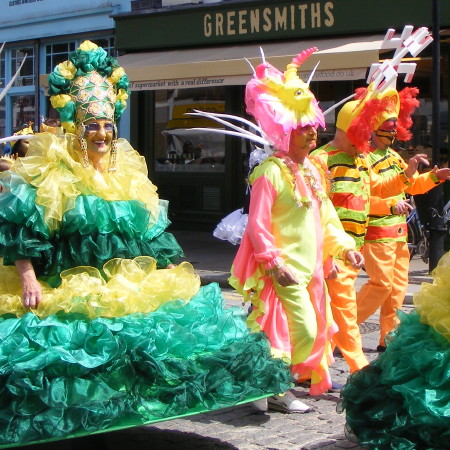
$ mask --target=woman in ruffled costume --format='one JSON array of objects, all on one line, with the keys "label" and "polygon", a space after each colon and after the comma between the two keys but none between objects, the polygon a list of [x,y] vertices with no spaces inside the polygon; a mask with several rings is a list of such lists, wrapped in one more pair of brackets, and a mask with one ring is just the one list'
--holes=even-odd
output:
[{"label": "woman in ruffled costume", "polygon": [[[322,168],[307,156],[315,148],[318,125],[324,127],[324,116],[308,85],[297,76],[297,68],[317,49],[311,48],[296,56],[283,74],[266,62],[256,67],[253,79],[246,86],[247,112],[253,116],[275,152],[254,169],[250,177],[252,187],[247,227],[231,271],[230,284],[252,302],[253,310],[248,319],[249,326],[256,331],[263,330],[269,337],[273,353],[289,361],[294,378],[300,381],[311,380],[310,394],[317,395],[327,391],[332,385],[328,368],[333,359],[330,341],[336,328],[332,319],[324,279],[324,262],[331,254],[359,267],[362,263],[362,255],[354,250],[354,239],[346,234],[328,197],[325,174]],[[269,397],[269,407],[288,412],[305,412],[309,409],[288,391],[285,396]]]},{"label": "woman in ruffled costume", "polygon": [[224,302],[217,284],[202,287],[190,264],[173,265],[182,253],[173,236],[163,230],[169,225],[165,205],[159,204],[155,186],[148,179],[144,160],[124,139],[117,139],[116,123],[125,106],[128,81],[123,69],[99,47],[86,40],[67,62],[58,65],[48,79],[52,105],[58,109],[66,134],[39,133],[31,141],[27,157],[16,159],[11,170],[0,175],[3,191],[0,197],[0,251],[4,261],[0,268],[0,447],[77,436],[96,431],[136,425],[233,405],[287,390],[292,379],[284,362],[271,357],[269,344],[263,333],[249,333],[241,310],[224,308]]},{"label": "woman in ruffled costume", "polygon": [[446,253],[432,273],[434,279],[433,283],[423,283],[419,292],[414,295],[415,310],[408,314],[399,311],[400,325],[388,338],[386,351],[367,367],[351,375],[342,391],[342,408],[346,413],[347,426],[349,433],[355,435],[362,446],[375,449],[448,449],[450,439],[450,253]]}]

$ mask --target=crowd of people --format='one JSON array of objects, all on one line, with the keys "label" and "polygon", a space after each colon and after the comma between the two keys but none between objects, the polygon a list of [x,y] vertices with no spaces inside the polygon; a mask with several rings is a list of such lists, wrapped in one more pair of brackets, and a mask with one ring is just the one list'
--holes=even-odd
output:
[{"label": "crowd of people", "polygon": [[[448,294],[434,287],[423,293],[413,315],[405,316],[396,331],[397,315],[405,294],[408,272],[406,217],[411,208],[404,194],[423,193],[450,179],[450,169],[436,167],[419,176],[418,165],[429,163],[421,153],[406,162],[391,148],[394,138],[409,139],[410,116],[418,105],[416,89],[381,88],[372,82],[339,110],[334,139],[316,150],[319,128],[325,125],[324,114],[309,87],[296,72],[316,49],[303,50],[282,73],[264,60],[247,84],[245,102],[270,153],[249,174],[251,190],[247,225],[231,269],[230,284],[253,305],[247,318],[239,308],[226,308],[218,285],[202,286],[190,263],[178,263],[183,252],[168,228],[167,204],[160,200],[148,176],[144,158],[117,134],[117,124],[126,106],[129,81],[123,69],[102,48],[87,40],[61,64],[49,75],[49,95],[61,118],[34,133],[30,124],[17,134],[12,153],[0,176],[0,338],[1,414],[0,421],[0,445],[13,445],[84,434],[112,427],[136,425],[252,401],[258,411],[274,410],[300,414],[311,410],[289,390],[296,384],[308,384],[310,395],[319,395],[336,387],[328,371],[337,347],[347,362],[351,375],[341,394],[349,427],[363,445],[381,448],[392,445],[439,447],[449,422],[444,403],[448,401],[448,362],[437,364],[435,358],[448,359],[448,315],[436,312],[448,310]],[[363,353],[359,324],[381,306],[380,357],[371,365]],[[357,294],[354,282],[363,265],[370,278]],[[448,273],[446,260],[441,267],[440,283]],[[420,349],[427,348],[427,358],[419,358]]]}]

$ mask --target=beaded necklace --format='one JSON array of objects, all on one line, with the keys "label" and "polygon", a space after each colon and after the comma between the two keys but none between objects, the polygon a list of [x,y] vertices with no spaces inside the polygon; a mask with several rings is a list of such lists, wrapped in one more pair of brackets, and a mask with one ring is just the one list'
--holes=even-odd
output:
[{"label": "beaded necklace", "polygon": [[303,164],[299,167],[298,163],[294,163],[290,157],[278,151],[275,156],[283,161],[285,165],[288,169],[291,175],[291,180],[295,202],[298,208],[304,207],[309,208],[312,206],[312,202],[306,187],[306,182],[310,187],[310,189],[314,196],[321,202],[327,195],[309,167],[305,167]]}]

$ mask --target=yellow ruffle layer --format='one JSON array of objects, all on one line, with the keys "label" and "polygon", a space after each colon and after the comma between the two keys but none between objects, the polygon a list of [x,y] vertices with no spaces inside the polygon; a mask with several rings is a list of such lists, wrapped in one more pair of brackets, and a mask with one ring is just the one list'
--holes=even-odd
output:
[{"label": "yellow ruffle layer", "polygon": [[417,312],[419,313],[421,322],[431,326],[448,340],[450,341],[450,251],[441,258],[438,265],[432,272],[433,279],[433,283],[423,283],[419,292],[414,295],[414,304]]},{"label": "yellow ruffle layer", "polygon": [[95,195],[109,201],[126,201],[131,199],[141,201],[152,214],[153,224],[157,220],[158,202],[157,188],[150,182],[144,157],[140,156],[125,139],[118,139],[117,144],[117,171],[108,173],[109,156],[105,157],[103,172],[99,172],[92,167],[83,168],[81,152],[78,148],[76,136],[68,133],[62,136],[57,136],[50,133],[39,133],[30,142],[30,147],[27,157],[17,159],[14,163],[12,169],[20,175],[29,183],[37,188],[37,194],[36,203],[45,207],[45,221],[51,231],[59,228],[65,212],[74,208],[76,197],[81,194]]},{"label": "yellow ruffle layer", "polygon": [[[180,299],[188,302],[198,291],[200,287],[200,279],[194,272],[194,268],[190,263],[184,262],[171,269],[156,269],[156,261],[150,257],[142,256],[132,260],[119,258],[110,260],[102,267],[106,277],[106,282],[97,268],[91,267],[78,267],[61,272],[62,283],[60,287],[54,289],[43,283],[43,299],[38,308],[32,311],[39,317],[45,317],[61,311],[68,313],[80,313],[90,318],[101,317],[120,317],[135,313],[149,313],[168,301]],[[20,280],[16,268],[0,265],[0,292],[9,292],[0,296],[0,315],[7,314],[13,314],[19,317],[27,312],[22,303],[22,290]]]}]

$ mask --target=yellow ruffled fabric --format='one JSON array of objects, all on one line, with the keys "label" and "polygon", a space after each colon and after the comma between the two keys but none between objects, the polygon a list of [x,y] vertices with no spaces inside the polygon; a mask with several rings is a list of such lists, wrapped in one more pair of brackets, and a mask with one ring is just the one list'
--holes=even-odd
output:
[{"label": "yellow ruffled fabric", "polygon": [[423,283],[419,292],[414,295],[414,303],[416,311],[419,313],[421,322],[430,325],[440,334],[450,341],[450,251],[441,258],[438,265],[432,272],[433,279],[433,283]]},{"label": "yellow ruffled fabric", "polygon": [[74,208],[77,196],[81,194],[98,196],[108,201],[127,201],[131,199],[141,201],[152,214],[152,221],[150,225],[156,223],[158,212],[158,200],[157,189],[148,178],[148,172],[144,157],[140,156],[125,139],[117,139],[117,171],[108,173],[109,156],[105,157],[103,172],[99,172],[91,166],[85,168],[82,164],[82,156],[77,144],[77,136],[67,133],[63,136],[59,136],[49,133],[39,133],[30,142],[30,147],[27,157],[17,159],[14,163],[12,169],[20,175],[29,183],[37,188],[37,194],[36,203],[45,207],[45,221],[51,231],[58,229],[65,212]]},{"label": "yellow ruffled fabric", "polygon": [[[43,290],[43,300],[33,312],[42,318],[62,311],[66,313],[80,313],[90,318],[101,317],[121,317],[135,313],[150,313],[163,304],[172,300],[183,300],[187,303],[200,289],[200,279],[190,263],[184,262],[171,269],[156,269],[156,262],[152,257],[142,256],[132,260],[119,258],[108,261],[103,267],[106,280],[102,276],[99,270],[93,267],[78,267],[62,272],[61,277],[63,281],[60,287],[53,289],[46,284],[41,282]],[[19,317],[30,311],[22,305],[20,280],[16,268],[0,265],[0,292],[9,292],[0,296],[0,315],[13,314]]]}]

